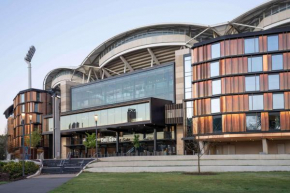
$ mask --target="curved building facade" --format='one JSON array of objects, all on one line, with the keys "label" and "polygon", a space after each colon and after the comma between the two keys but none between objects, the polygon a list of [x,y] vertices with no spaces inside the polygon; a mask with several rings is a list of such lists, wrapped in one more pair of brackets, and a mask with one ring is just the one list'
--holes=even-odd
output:
[{"label": "curved building facade", "polygon": [[[165,23],[139,27],[119,34],[105,41],[92,50],[78,67],[57,68],[47,73],[43,83],[43,90],[56,92],[61,98],[53,97],[51,113],[44,115],[41,125],[45,144],[51,147],[45,157],[66,157],[68,153],[75,157],[101,156],[130,154],[135,151],[132,144],[134,136],[138,133],[141,145],[138,151],[144,155],[189,154],[200,150],[207,154],[229,154],[290,153],[290,95],[290,28],[289,24],[290,12],[290,2],[284,1],[269,1],[250,10],[229,22],[213,25],[205,25],[185,23]],[[98,152],[92,150],[88,151],[83,144],[87,133],[95,133],[97,128]],[[195,143],[199,143],[200,149],[197,149]],[[98,115],[97,126],[94,119]],[[5,115],[9,114],[8,109]]]}]

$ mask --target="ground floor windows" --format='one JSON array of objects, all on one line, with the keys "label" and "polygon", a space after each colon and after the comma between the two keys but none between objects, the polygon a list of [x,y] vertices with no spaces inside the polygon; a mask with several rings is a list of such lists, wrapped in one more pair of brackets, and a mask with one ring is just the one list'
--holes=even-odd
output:
[{"label": "ground floor windows", "polygon": [[222,132],[222,116],[213,116],[213,133],[218,133]]},{"label": "ground floor windows", "polygon": [[250,131],[261,130],[261,114],[259,113],[255,114],[252,114],[246,115],[246,127],[247,131]]},{"label": "ground floor windows", "polygon": [[269,130],[280,130],[280,113],[278,112],[274,112],[276,113],[269,113]]}]

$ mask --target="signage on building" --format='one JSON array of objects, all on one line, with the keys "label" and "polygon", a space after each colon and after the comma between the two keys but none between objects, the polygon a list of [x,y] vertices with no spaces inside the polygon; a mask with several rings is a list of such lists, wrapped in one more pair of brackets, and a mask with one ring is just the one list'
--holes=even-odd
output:
[{"label": "signage on building", "polygon": [[101,138],[101,142],[103,143],[112,142],[116,142],[116,138],[114,137],[110,137],[112,136],[108,137]]}]

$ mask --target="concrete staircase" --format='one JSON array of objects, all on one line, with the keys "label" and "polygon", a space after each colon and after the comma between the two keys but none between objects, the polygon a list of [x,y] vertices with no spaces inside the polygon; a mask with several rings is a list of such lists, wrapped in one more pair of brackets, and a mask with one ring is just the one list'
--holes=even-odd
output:
[{"label": "concrete staircase", "polygon": [[71,174],[80,172],[86,164],[95,159],[64,159],[60,160],[48,159],[47,160],[43,160],[43,167],[41,173],[42,174]]},{"label": "concrete staircase", "polygon": [[[85,171],[94,172],[198,172],[197,156],[188,155],[186,156],[147,156],[117,157],[99,158],[97,163],[96,161],[88,165]],[[201,172],[226,172],[230,171],[234,172],[255,171],[290,171],[290,155],[281,155],[205,155],[201,157]]]}]

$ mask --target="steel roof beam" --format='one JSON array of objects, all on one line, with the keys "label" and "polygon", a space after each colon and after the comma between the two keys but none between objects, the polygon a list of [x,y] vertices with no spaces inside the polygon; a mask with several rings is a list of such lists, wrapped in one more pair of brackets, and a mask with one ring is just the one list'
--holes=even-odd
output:
[{"label": "steel roof beam", "polygon": [[123,56],[120,56],[120,58],[124,64],[124,73],[126,73],[126,66],[132,73],[134,70],[128,62]]},{"label": "steel roof beam", "polygon": [[154,60],[155,64],[160,65],[160,63],[157,58],[153,52],[150,48],[147,48],[148,51],[151,56],[152,60]]}]

